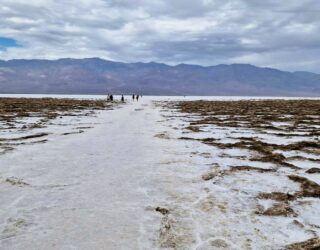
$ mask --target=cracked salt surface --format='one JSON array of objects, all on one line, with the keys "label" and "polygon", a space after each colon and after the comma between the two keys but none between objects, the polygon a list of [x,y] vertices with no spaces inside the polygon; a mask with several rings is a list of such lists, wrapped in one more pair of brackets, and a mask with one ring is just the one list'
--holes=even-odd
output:
[{"label": "cracked salt surface", "polygon": [[[292,174],[298,174],[318,183],[319,174],[306,174],[300,170],[296,170],[288,168],[281,168],[274,172],[260,174],[254,171],[229,173],[223,172],[202,186],[200,181],[197,190],[198,198],[202,196],[201,191],[206,194],[193,203],[189,204],[189,210],[193,211],[193,218],[196,218],[198,226],[194,238],[197,242],[197,249],[279,249],[294,242],[306,240],[320,235],[318,216],[318,212],[320,208],[319,198],[301,198],[289,203],[297,215],[285,217],[281,216],[265,216],[254,213],[260,205],[265,210],[278,202],[272,200],[255,198],[261,193],[279,192],[292,194],[300,191],[300,184],[290,181],[286,176]],[[190,148],[194,148],[193,153],[194,166],[203,158],[202,164],[209,165],[210,160],[212,167],[197,169],[204,174],[208,172],[226,171],[231,166],[239,165],[260,168],[272,168],[277,167],[273,163],[249,161],[251,152],[241,149],[220,149],[214,146],[203,145],[198,140],[185,140]],[[196,139],[212,138],[221,143],[231,143],[239,137],[253,137],[268,143],[285,144],[312,139],[317,137],[279,137],[242,128],[222,127],[204,124],[203,126],[196,125],[200,128],[199,132],[189,132],[176,135],[176,138],[185,137]],[[199,119],[198,115],[187,114],[189,119],[184,118],[179,121],[187,127],[191,121]],[[317,159],[317,155],[300,152],[293,152],[292,156],[301,155]],[[291,162],[299,165],[312,162],[295,160]],[[308,167],[315,167],[318,162],[313,162]],[[176,124],[171,127],[182,127]]]},{"label": "cracked salt surface", "polygon": [[[153,103],[153,100],[161,101],[186,98],[152,97],[143,97],[140,102],[131,103],[113,110],[97,112],[95,117],[81,117],[72,121],[72,126],[60,126],[64,124],[71,124],[70,120],[55,120],[45,129],[36,130],[52,133],[45,144],[21,145],[17,149],[0,156],[0,226],[0,249],[158,249],[162,248],[190,249],[277,249],[285,245],[319,235],[319,229],[312,224],[319,225],[317,214],[320,208],[318,198],[304,198],[290,203],[299,217],[273,217],[254,214],[259,204],[266,208],[272,205],[272,201],[254,199],[261,192],[294,192],[300,190],[300,185],[287,179],[286,175],[295,172],[291,169],[282,169],[278,172],[258,174],[254,171],[237,172],[205,181],[200,177],[204,174],[221,169],[227,170],[236,165],[244,165],[262,168],[273,168],[275,164],[250,161],[251,152],[245,149],[221,149],[194,141],[177,139],[187,134],[173,128],[187,125],[186,119],[178,113]],[[5,180],[13,175],[29,184],[28,186],[15,186]],[[80,134],[60,135],[80,126],[94,127]],[[230,140],[223,135],[233,136],[233,128],[227,128],[221,137],[220,131],[215,129],[214,135],[219,135],[221,140]],[[157,206],[168,209],[168,214],[164,215],[156,211]],[[188,132],[187,136],[203,138],[200,134]],[[213,135],[209,125],[208,130],[203,136]],[[175,118],[163,115],[177,115]],[[233,157],[245,157],[239,159]]]}]

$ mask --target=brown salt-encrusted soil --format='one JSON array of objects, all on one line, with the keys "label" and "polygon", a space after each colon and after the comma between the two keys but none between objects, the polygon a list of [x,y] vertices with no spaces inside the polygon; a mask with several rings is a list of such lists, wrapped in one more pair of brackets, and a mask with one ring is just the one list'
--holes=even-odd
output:
[{"label": "brown salt-encrusted soil", "polygon": [[[30,145],[48,142],[48,136],[54,133],[60,127],[70,131],[57,134],[61,136],[73,134],[82,133],[91,127],[78,126],[80,121],[79,117],[93,116],[97,110],[110,109],[112,105],[104,100],[87,100],[67,99],[45,98],[0,98],[0,156],[22,145]],[[31,185],[20,178],[12,176],[5,179],[5,182],[17,187],[26,187]]]},{"label": "brown salt-encrusted soil", "polygon": [[[112,105],[104,100],[90,100],[68,99],[46,98],[0,98],[0,118],[1,122],[5,122],[12,127],[14,127],[14,123],[17,119],[27,117],[42,117],[46,119],[42,122],[55,118],[59,116],[76,116],[78,112],[80,112],[83,110],[94,110],[103,109]],[[42,125],[40,124],[34,124],[37,125]]]},{"label": "brown salt-encrusted soil", "polygon": [[[16,146],[37,143],[46,143],[48,134],[50,133],[42,131],[50,126],[53,120],[57,119],[64,122],[63,118],[77,118],[87,116],[93,116],[96,110],[110,109],[112,105],[104,100],[90,100],[68,99],[46,98],[0,98],[0,154],[3,154],[14,149]],[[84,132],[84,129],[89,129],[89,126],[83,127],[74,127],[72,131],[63,133],[62,135],[66,135],[80,133]],[[66,127],[71,124],[69,121],[59,125]]]},{"label": "brown salt-encrusted soil", "polygon": [[[153,179],[152,186],[160,187],[160,195],[151,188],[150,197],[154,198],[151,211],[152,216],[142,223],[146,229],[141,241],[152,239],[152,246],[168,249],[268,249],[319,249],[319,220],[313,220],[319,206],[319,174],[317,165],[320,159],[319,136],[319,101],[279,101],[196,102],[160,103],[156,104],[171,115],[163,115],[164,120],[158,120],[165,125],[147,132],[143,130],[144,141],[150,143],[143,147],[143,153],[130,145],[119,143],[117,147],[99,147],[98,154],[91,156],[85,154],[87,150],[82,150],[82,161],[91,157],[96,167],[92,173],[98,172],[103,178],[86,179],[91,185],[79,185],[80,191],[78,195],[84,202],[79,204],[85,206],[93,199],[86,192],[88,187],[96,187],[100,203],[101,194],[110,194],[101,207],[95,205],[93,210],[78,209],[78,222],[89,221],[92,214],[107,215],[106,211],[113,211],[113,215],[119,216],[119,211],[114,212],[118,201],[114,191],[126,200],[135,195],[140,186],[126,190],[119,187],[141,176]],[[0,149],[2,154],[22,144],[45,143],[57,128],[60,137],[83,133],[94,125],[82,123],[86,116],[93,116],[95,111],[112,107],[104,101],[89,101],[50,99],[5,99],[0,99],[0,120],[1,124]],[[127,127],[127,113],[116,116],[126,125],[122,131],[131,131],[128,139],[142,143],[137,138],[141,136],[140,131],[146,125],[152,127],[156,121],[148,118],[152,108],[135,108],[131,117],[135,122]],[[136,215],[139,219],[144,220],[137,212],[127,217],[123,225],[124,230],[106,226],[111,220],[106,220],[107,224],[97,225],[101,218],[97,216],[92,228],[100,228],[96,232],[105,239],[109,236],[104,230],[119,232],[121,242],[125,240],[121,233],[131,226],[128,220]],[[27,178],[19,178],[9,174],[4,180],[6,186],[20,190],[43,190]],[[28,227],[28,219],[8,219],[3,235],[11,237],[16,228]],[[124,163],[111,171],[102,164],[97,164],[100,158],[106,162]],[[118,185],[108,189],[104,185],[119,171]],[[104,141],[100,135],[107,129],[103,127],[94,134],[93,144]],[[122,152],[124,146],[124,152],[135,151],[128,163],[127,156],[119,157],[118,152]],[[158,149],[159,145],[163,145],[167,158],[163,158],[162,151],[147,151],[151,148]],[[160,156],[161,161],[146,159],[150,152],[158,152],[150,157]],[[113,140],[122,142],[128,138],[109,134]],[[98,156],[105,156],[105,148],[112,152],[112,160]],[[158,230],[154,241],[153,233],[154,221],[158,222]],[[85,163],[82,168],[81,177],[89,173]],[[138,163],[131,168],[120,168],[134,162],[138,159]],[[154,176],[145,174],[153,165],[154,169]],[[63,210],[59,210],[60,205],[55,207],[59,220]],[[169,123],[172,122],[172,132],[165,131]],[[147,166],[142,173],[138,171],[144,163]],[[70,227],[70,219],[66,226],[75,230],[80,226]],[[74,152],[72,159],[78,159],[78,152]],[[81,230],[87,230],[89,236],[92,232],[90,227]],[[145,114],[135,119],[137,112]],[[153,148],[157,140],[163,141]],[[49,187],[62,187],[59,183]],[[64,126],[74,128],[60,130]],[[135,206],[136,202],[130,203],[130,208]],[[64,176],[73,171],[66,170]],[[73,122],[82,116],[83,120]],[[291,236],[292,231],[298,235]],[[154,220],[153,215],[160,220]]]},{"label": "brown salt-encrusted soil", "polygon": [[[76,111],[92,109],[101,109],[111,105],[104,100],[90,100],[68,99],[46,98],[0,98],[0,119],[8,122],[17,119],[15,118],[28,117],[38,115],[44,116],[48,118],[53,118],[59,115],[68,115],[68,114],[64,113],[60,114],[59,112]],[[73,113],[69,113],[70,116]]]},{"label": "brown salt-encrusted soil", "polygon": [[[250,197],[257,202],[256,209],[248,212],[256,215],[251,216],[290,217],[301,225],[302,230],[306,228],[315,236],[319,236],[319,225],[316,221],[302,222],[299,205],[307,206],[311,204],[311,200],[307,202],[303,200],[310,197],[320,199],[320,185],[314,179],[319,180],[319,167],[312,167],[319,163],[320,167],[320,100],[262,100],[256,101],[252,100],[232,101],[187,101],[164,104],[165,107],[170,107],[180,112],[175,117],[185,117],[184,134],[179,139],[197,141],[221,150],[246,150],[251,153],[247,156],[235,156],[225,153],[221,154],[220,158],[246,160],[255,164],[255,166],[237,165],[222,168],[216,162],[212,171],[201,174],[203,181],[214,181],[214,185],[219,185],[225,177],[236,176],[246,172],[258,175],[268,175],[275,179],[280,177],[287,178],[287,183],[292,185],[297,184],[300,189],[283,192],[274,186],[274,192],[261,192]],[[319,238],[310,237],[310,239],[302,242],[283,245],[289,249],[320,249]],[[268,200],[273,203],[268,207],[261,206],[259,202]],[[224,138],[219,136],[219,131],[229,131]],[[260,163],[272,165],[270,168],[258,167]],[[211,153],[202,153],[198,156],[209,158]],[[215,206],[214,203],[207,202],[206,206]],[[232,185],[227,187],[231,193],[233,189]],[[225,208],[232,205],[225,201]],[[175,116],[167,116],[168,121]],[[319,206],[319,199],[315,201]]]},{"label": "brown salt-encrusted soil", "polygon": [[[294,132],[298,130],[306,130],[311,134],[320,134],[319,130],[314,125],[319,125],[320,100],[271,100],[247,101],[243,100],[241,101],[190,101],[178,103],[176,106],[183,112],[188,113],[195,113],[201,116],[203,118],[191,123],[191,125],[200,124],[214,124],[226,127],[227,126],[244,126],[263,130],[268,129],[272,129],[279,132],[279,135],[287,136],[287,133],[283,134],[281,132],[285,131],[290,132]],[[284,127],[274,126],[271,122],[291,122],[292,124]],[[220,116],[226,116],[223,120]],[[245,125],[244,125],[240,122],[245,122]]]},{"label": "brown salt-encrusted soil", "polygon": [[316,237],[305,241],[297,243],[292,244],[286,247],[287,250],[316,250],[320,249],[320,237]]}]

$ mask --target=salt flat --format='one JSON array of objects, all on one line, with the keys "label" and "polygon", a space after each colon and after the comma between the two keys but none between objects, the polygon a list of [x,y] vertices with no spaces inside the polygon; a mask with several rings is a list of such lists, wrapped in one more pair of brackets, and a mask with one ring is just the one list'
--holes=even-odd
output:
[{"label": "salt flat", "polygon": [[[195,140],[182,140],[178,138],[187,135],[195,139],[217,134],[216,138],[230,140],[230,127],[224,137],[223,129],[212,126],[201,134],[191,133],[184,129],[194,117],[188,117],[167,106],[165,101],[178,100],[186,100],[186,98],[164,97],[143,97],[140,101],[117,106],[110,110],[95,111],[94,115],[82,117],[65,117],[52,120],[47,127],[35,130],[47,134],[45,143],[34,143],[18,145],[12,150],[0,155],[0,249],[7,249],[211,249],[277,249],[291,243],[319,236],[319,228],[312,227],[312,223],[319,224],[317,211],[320,209],[319,198],[304,198],[305,206],[294,206],[298,217],[270,217],[253,214],[258,202],[252,199],[252,195],[281,189],[285,193],[299,190],[299,184],[288,180],[284,175],[271,173],[261,176],[253,172],[231,175],[212,181],[204,181],[202,176],[216,170],[217,163],[222,168],[240,164],[239,156],[248,156],[247,150],[229,149],[218,149]],[[262,200],[260,206],[270,207],[272,202]],[[1,131],[1,137],[16,136],[11,133]],[[82,133],[72,133],[80,127],[86,127]],[[262,163],[257,167],[266,168],[270,167],[269,163]],[[227,158],[222,154],[227,154],[232,157]],[[243,160],[244,165],[251,163]],[[319,181],[315,175],[314,181]],[[200,99],[196,97],[188,99]]]},{"label": "salt flat", "polygon": [[[101,111],[97,118],[92,118],[81,120],[89,125],[93,120],[94,128],[82,134],[72,135],[64,137],[59,135],[54,136],[45,144],[20,147],[9,154],[1,156],[1,213],[1,244],[4,249],[132,249],[138,248],[141,223],[145,207],[150,204],[149,199],[143,184],[154,171],[154,166],[162,154],[162,150],[154,135],[159,131],[159,126],[154,126],[159,118],[158,112],[152,112],[152,103],[142,101],[111,111]],[[12,186],[3,180],[12,176],[22,179],[30,185],[22,186]],[[46,129],[57,129],[50,126]]]}]

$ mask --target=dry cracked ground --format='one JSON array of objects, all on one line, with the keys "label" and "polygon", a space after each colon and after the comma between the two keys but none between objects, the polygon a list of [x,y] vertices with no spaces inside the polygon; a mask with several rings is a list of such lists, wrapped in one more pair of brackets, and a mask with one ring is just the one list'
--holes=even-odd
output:
[{"label": "dry cracked ground", "polygon": [[[253,100],[231,101],[167,101],[159,100],[144,104],[130,112],[134,115],[142,111],[150,118],[155,110],[161,114],[158,121],[164,131],[156,134],[153,138],[168,150],[167,156],[155,165],[150,180],[154,181],[152,197],[153,202],[144,208],[145,216],[141,214],[142,231],[140,241],[151,241],[150,245],[142,243],[140,249],[288,249],[320,249],[320,185],[320,100]],[[62,136],[76,136],[96,126],[93,119],[100,110],[113,109],[114,105],[101,100],[0,98],[0,157],[25,145],[46,143],[50,139],[54,140]],[[16,230],[29,227],[28,221],[12,217],[7,223],[11,227],[6,227],[1,233],[4,238],[16,237]],[[0,181],[23,189],[32,185],[18,176],[11,176]]]},{"label": "dry cracked ground", "polygon": [[95,116],[95,111],[106,109],[111,109],[111,104],[101,100],[86,100],[68,99],[46,98],[0,98],[0,155],[12,150],[22,145],[28,145],[47,142],[48,137],[53,135],[47,132],[50,126],[56,135],[65,135],[81,133],[91,128],[95,125],[86,120],[82,117],[91,117]]},{"label": "dry cracked ground", "polygon": [[[274,100],[208,101],[202,100],[165,103],[157,103],[163,106],[164,115],[176,132],[179,139],[189,142],[190,152],[197,161],[204,163],[197,169],[202,172],[201,180],[194,179],[197,187],[192,191],[198,194],[184,202],[183,206],[170,208],[171,204],[178,203],[172,200],[168,207],[156,209],[163,214],[162,247],[183,248],[183,235],[179,234],[179,223],[185,215],[180,210],[185,207],[192,212],[191,218],[197,221],[197,233],[190,242],[198,242],[197,249],[320,249],[320,184],[320,100]],[[168,135],[162,133],[162,138],[169,139]],[[171,108],[176,112],[166,112]]]}]

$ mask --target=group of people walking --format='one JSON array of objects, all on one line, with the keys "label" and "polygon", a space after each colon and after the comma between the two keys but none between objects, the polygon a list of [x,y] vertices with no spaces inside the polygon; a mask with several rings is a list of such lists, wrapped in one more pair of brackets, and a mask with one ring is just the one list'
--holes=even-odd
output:
[{"label": "group of people walking", "polygon": [[[138,101],[140,97],[141,97],[143,96],[133,94],[132,97],[133,102],[134,100]],[[113,95],[108,94],[107,99],[107,101],[111,101],[111,103],[114,99]],[[124,95],[121,95],[121,102],[124,102],[125,100]]]},{"label": "group of people walking", "polygon": [[134,95],[133,93],[132,98],[133,102],[135,99],[138,101],[140,96],[138,95]]},{"label": "group of people walking", "polygon": [[113,95],[109,95],[108,93],[107,100],[108,101],[113,101]]}]

